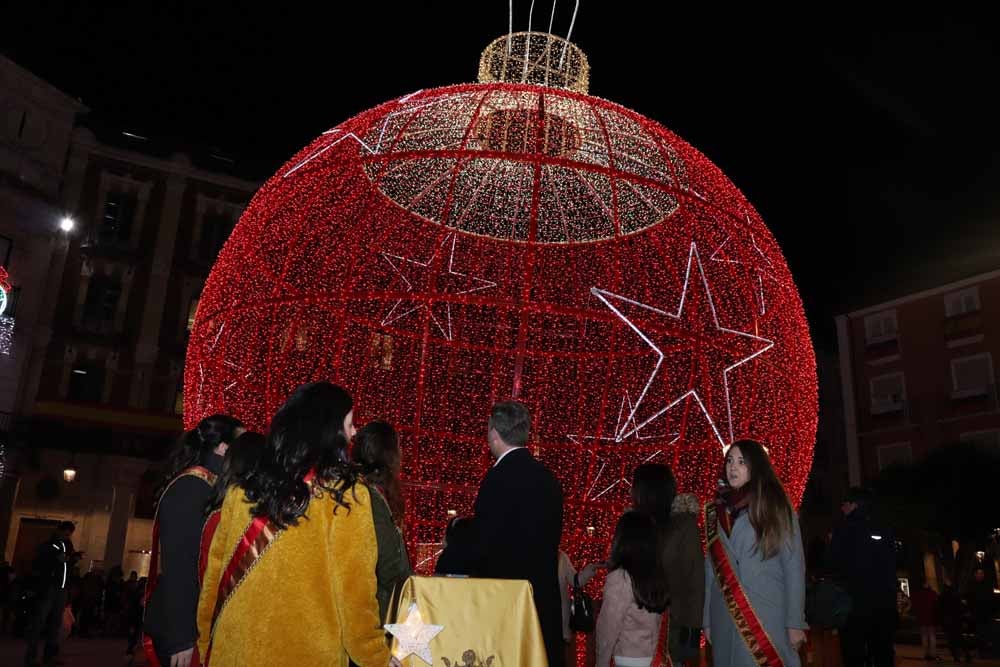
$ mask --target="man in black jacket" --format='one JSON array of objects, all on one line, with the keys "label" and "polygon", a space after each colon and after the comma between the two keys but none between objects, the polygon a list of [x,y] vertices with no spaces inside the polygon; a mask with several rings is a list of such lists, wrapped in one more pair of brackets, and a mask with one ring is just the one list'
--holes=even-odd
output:
[{"label": "man in black jacket", "polygon": [[871,517],[872,496],[866,489],[852,488],[842,505],[845,521],[834,530],[830,547],[830,568],[838,582],[842,584],[851,597],[852,607],[845,626],[840,631],[844,667],[858,667],[869,664],[879,667],[891,667],[894,663],[894,637],[897,626],[895,541],[893,532],[887,527],[879,525]]},{"label": "man in black jacket", "polygon": [[32,615],[26,635],[27,647],[25,658],[25,665],[35,665],[37,660],[38,642],[43,636],[45,641],[44,656],[46,665],[54,663],[59,651],[60,632],[65,605],[69,572],[79,555],[75,550],[70,538],[76,527],[71,521],[60,522],[50,539],[39,546],[34,563],[35,572],[38,577],[38,590]]},{"label": "man in black jacket", "polygon": [[558,552],[563,520],[563,500],[561,486],[552,474],[525,449],[530,431],[530,414],[525,406],[514,400],[494,404],[489,422],[488,433],[489,448],[496,461],[483,480],[475,504],[475,518],[477,534],[475,576],[490,578],[525,579],[531,583],[550,667],[560,667],[563,663],[561,600],[558,581]]}]

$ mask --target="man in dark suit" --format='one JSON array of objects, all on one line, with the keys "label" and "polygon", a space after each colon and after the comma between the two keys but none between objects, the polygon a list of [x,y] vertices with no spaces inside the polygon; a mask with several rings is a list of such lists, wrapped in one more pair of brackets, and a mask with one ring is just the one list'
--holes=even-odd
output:
[{"label": "man in dark suit", "polygon": [[550,667],[561,667],[564,663],[561,612],[561,598],[558,581],[558,552],[563,520],[563,502],[561,486],[555,478],[526,448],[530,431],[530,413],[524,405],[514,400],[494,404],[489,421],[488,436],[489,448],[496,461],[483,480],[475,504],[475,516],[477,535],[476,562],[473,568],[474,575],[487,578],[524,579],[531,583]]}]

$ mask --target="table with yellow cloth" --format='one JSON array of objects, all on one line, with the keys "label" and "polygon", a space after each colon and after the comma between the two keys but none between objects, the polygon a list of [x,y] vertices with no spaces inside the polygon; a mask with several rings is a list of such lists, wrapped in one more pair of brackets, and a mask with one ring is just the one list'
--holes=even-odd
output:
[{"label": "table with yellow cloth", "polygon": [[[388,623],[404,623],[414,602],[424,624],[444,626],[429,642],[434,667],[547,667],[545,647],[533,601],[531,585],[528,581],[467,578],[411,576],[397,592],[389,613]],[[428,663],[414,654],[401,660],[404,667],[422,667]],[[400,656],[400,642],[394,636],[392,645],[393,655]]]}]

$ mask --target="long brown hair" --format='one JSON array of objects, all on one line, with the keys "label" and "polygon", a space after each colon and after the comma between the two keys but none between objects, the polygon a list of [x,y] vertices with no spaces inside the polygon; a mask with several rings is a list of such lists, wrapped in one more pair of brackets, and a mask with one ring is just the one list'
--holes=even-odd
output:
[{"label": "long brown hair", "polygon": [[749,471],[749,479],[746,485],[750,494],[750,500],[748,517],[757,537],[757,548],[765,560],[776,555],[785,541],[793,535],[794,511],[782,484],[776,475],[767,453],[759,442],[747,439],[734,442],[727,454],[727,458],[732,454],[734,449],[738,449]]},{"label": "long brown hair", "polygon": [[656,524],[651,515],[638,511],[627,511],[620,518],[615,529],[608,566],[610,571],[621,568],[627,572],[631,580],[634,600],[642,608],[653,613],[663,613],[669,602],[669,598],[664,571],[659,562]]},{"label": "long brown hair", "polygon": [[392,425],[383,421],[372,421],[356,432],[354,444],[351,454],[352,458],[367,482],[377,485],[385,495],[394,521],[398,527],[402,528],[405,514],[405,503],[398,474],[400,469],[401,455],[398,435]]}]

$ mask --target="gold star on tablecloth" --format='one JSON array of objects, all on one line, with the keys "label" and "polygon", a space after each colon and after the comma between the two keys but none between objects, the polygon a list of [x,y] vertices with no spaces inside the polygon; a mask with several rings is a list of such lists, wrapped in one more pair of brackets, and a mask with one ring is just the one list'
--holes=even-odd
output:
[{"label": "gold star on tablecloth", "polygon": [[409,607],[406,619],[403,623],[386,624],[385,629],[397,639],[397,645],[393,650],[393,654],[397,659],[402,660],[411,655],[415,655],[429,665],[433,665],[433,659],[429,644],[434,637],[445,629],[443,625],[424,624],[418,606],[414,601]]}]

